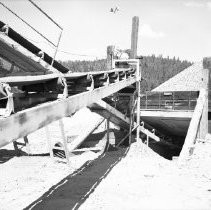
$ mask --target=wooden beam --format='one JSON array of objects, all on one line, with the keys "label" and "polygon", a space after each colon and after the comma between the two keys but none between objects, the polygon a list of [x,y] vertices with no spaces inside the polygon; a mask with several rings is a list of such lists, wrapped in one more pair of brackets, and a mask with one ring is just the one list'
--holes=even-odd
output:
[{"label": "wooden beam", "polygon": [[[130,119],[114,108],[108,104],[103,101],[99,101],[99,102],[93,104],[88,107],[92,109],[91,110],[99,114],[105,118],[110,120],[113,123],[123,128],[128,130],[130,127]],[[142,126],[140,126],[140,131],[156,141],[160,141],[160,138],[150,131]],[[137,127],[135,122],[134,127]]]},{"label": "wooden beam", "polygon": [[88,136],[92,133],[103,123],[104,119],[104,118],[101,117],[97,119],[94,123],[87,127],[85,131],[70,143],[68,143],[67,148],[68,148],[68,152],[72,152],[76,150],[75,149],[79,147],[83,142],[84,141],[85,141]]},{"label": "wooden beam", "polygon": [[88,106],[91,110],[102,116],[107,119],[109,119],[109,121],[125,129],[129,129],[129,127],[130,123],[129,118],[125,117],[125,115],[120,112],[105,102],[104,101],[100,101],[96,103],[94,103]]},{"label": "wooden beam", "polygon": [[107,86],[95,89],[94,90],[75,95],[67,98],[45,103],[40,105],[14,114],[9,117],[0,119],[0,147],[1,147],[17,139],[25,136],[49,124],[54,121],[58,120],[66,116],[70,116],[80,109],[87,106],[120,90],[136,82],[136,77],[133,78],[129,78],[120,82],[111,84]]}]

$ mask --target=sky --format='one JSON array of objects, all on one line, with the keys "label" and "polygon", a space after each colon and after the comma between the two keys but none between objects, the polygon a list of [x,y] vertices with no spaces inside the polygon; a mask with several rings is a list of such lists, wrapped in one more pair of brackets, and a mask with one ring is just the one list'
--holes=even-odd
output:
[{"label": "sky", "polygon": [[[183,60],[185,59],[193,62],[201,60],[207,56],[211,56],[211,0],[112,0],[32,0],[39,6],[60,25],[63,27],[62,37],[56,59],[63,60],[76,60],[74,59],[87,60],[106,58],[106,49],[108,45],[114,45],[122,49],[129,49],[133,16],[139,16],[138,55],[152,55],[152,54],[179,58]],[[3,3],[56,44],[60,33],[60,29],[52,23],[42,14],[27,0],[0,0]],[[46,51],[51,55],[54,55],[55,48],[25,25],[16,17],[0,5],[0,20],[8,24],[18,32]],[[119,11],[114,14],[110,12],[110,8],[118,7]]]}]

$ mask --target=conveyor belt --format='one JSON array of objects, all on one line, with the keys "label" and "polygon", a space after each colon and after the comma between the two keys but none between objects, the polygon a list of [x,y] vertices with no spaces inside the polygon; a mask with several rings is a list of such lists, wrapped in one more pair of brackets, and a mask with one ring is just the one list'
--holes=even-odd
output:
[{"label": "conveyor belt", "polygon": [[[0,37],[0,57],[1,57],[10,63],[13,64],[18,67],[23,71],[19,72],[15,72],[14,74],[13,70],[9,70],[8,68],[5,76],[9,75],[11,76],[22,75],[22,76],[26,74],[27,73],[30,75],[42,74],[46,74],[47,71],[48,73],[48,69],[44,67],[39,63],[33,60],[25,55],[10,44],[9,44],[2,39]],[[0,74],[2,75],[2,71]]]},{"label": "conveyor belt", "polygon": [[51,102],[47,102],[38,106],[28,109],[21,111],[10,116],[9,117],[0,119],[0,128],[1,126],[0,135],[0,147],[1,147],[17,139],[25,136],[49,124],[54,121],[62,118],[66,116],[70,116],[80,109],[87,106],[120,90],[136,82],[136,77],[132,77],[112,84],[94,89],[95,90],[85,92],[71,96],[65,99],[61,99]]}]

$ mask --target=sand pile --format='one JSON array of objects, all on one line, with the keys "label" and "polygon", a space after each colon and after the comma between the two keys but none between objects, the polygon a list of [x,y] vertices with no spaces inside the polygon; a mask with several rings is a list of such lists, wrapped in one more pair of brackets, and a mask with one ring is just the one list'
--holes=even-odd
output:
[{"label": "sand pile", "polygon": [[[111,172],[100,184],[81,207],[82,210],[95,209],[104,209],[108,210],[117,209],[152,209],[169,210],[173,209],[177,210],[179,209],[188,210],[199,209],[197,210],[211,209],[211,186],[210,165],[204,163],[211,161],[210,153],[211,145],[198,144],[193,159],[189,161],[187,161],[185,165],[181,166],[175,161],[170,161],[163,158],[156,154],[150,149],[145,146],[145,152],[142,152],[142,145],[139,143],[134,143],[131,148],[128,154]],[[197,167],[195,164],[197,161]]]}]

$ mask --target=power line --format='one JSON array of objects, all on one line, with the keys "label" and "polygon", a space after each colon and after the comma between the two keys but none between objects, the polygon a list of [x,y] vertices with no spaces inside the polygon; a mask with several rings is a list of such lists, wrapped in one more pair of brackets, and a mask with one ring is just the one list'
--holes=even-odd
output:
[{"label": "power line", "polygon": [[66,54],[78,56],[89,57],[99,57],[95,55],[79,54],[73,53],[72,53],[68,51],[58,50],[58,51]]},{"label": "power line", "polygon": [[24,23],[37,33],[46,40],[54,46],[56,47],[56,45],[47,38],[32,26],[30,24],[24,20],[18,15],[4,4],[1,2],[0,3],[0,4],[14,15],[18,18]]},{"label": "power line", "polygon": [[[96,55],[81,54],[74,53],[69,51],[66,51],[58,49],[58,52],[67,54],[75,56],[88,57],[100,57]],[[25,36],[23,36],[24,38],[30,40],[30,41],[35,43],[38,44],[46,44],[53,49],[56,48],[54,47],[47,42],[43,41],[36,41],[32,39]]]}]

